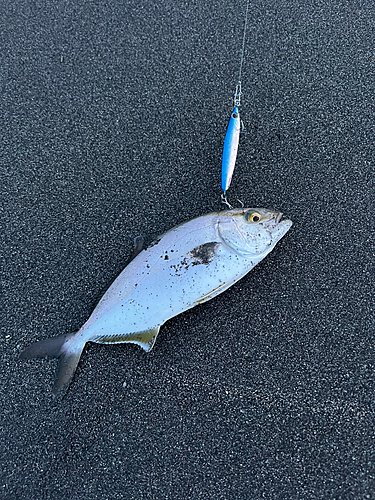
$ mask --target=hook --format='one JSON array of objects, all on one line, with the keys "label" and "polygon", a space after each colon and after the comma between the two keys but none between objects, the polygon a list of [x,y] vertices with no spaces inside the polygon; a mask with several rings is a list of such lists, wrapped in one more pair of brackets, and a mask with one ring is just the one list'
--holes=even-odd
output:
[{"label": "hook", "polygon": [[233,209],[233,208],[229,203],[226,197],[226,194],[223,192],[221,195],[221,202],[226,205],[227,205],[229,209]]}]

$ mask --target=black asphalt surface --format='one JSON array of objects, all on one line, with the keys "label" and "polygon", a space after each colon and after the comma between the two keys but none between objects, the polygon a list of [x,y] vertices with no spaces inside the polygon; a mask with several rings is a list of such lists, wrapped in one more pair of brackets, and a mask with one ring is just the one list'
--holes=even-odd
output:
[{"label": "black asphalt surface", "polygon": [[241,115],[245,126],[229,198],[232,204],[280,209],[295,225],[265,260],[225,294],[166,323],[152,352],[146,355],[138,346],[87,345],[66,398],[54,400],[51,393],[56,365],[54,360],[19,360],[19,352],[33,341],[77,330],[86,320],[98,294],[126,263],[137,235],[156,235],[188,219],[219,209],[221,151],[237,78],[246,1],[204,1],[72,0],[53,2],[22,0],[1,3],[0,70],[2,278],[0,456],[1,467],[0,498],[5,500],[182,499],[246,500],[271,499],[375,499],[374,219],[375,9],[373,1],[251,0],[244,65]]}]

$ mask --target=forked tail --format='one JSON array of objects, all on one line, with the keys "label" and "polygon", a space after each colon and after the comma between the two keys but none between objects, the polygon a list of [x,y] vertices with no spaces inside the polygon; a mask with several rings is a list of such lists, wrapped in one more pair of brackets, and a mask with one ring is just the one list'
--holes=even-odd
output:
[{"label": "forked tail", "polygon": [[80,358],[85,343],[81,343],[77,341],[74,334],[69,335],[62,335],[44,340],[39,341],[26,348],[20,355],[22,359],[39,358],[50,357],[59,359],[58,371],[53,389],[53,394],[56,395],[60,393],[64,393],[67,389],[72,379]]}]

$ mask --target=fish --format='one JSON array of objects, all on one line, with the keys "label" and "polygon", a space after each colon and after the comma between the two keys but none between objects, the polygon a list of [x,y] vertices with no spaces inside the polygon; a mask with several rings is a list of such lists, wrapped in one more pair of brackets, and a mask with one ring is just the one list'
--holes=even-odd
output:
[{"label": "fish", "polygon": [[221,187],[224,194],[225,195],[228,188],[229,188],[232,178],[235,166],[238,149],[240,132],[241,127],[240,116],[238,106],[235,106],[228,124],[224,142],[222,158],[221,181]]},{"label": "fish", "polygon": [[134,257],[108,288],[85,323],[76,333],[58,336],[39,341],[26,348],[21,354],[22,359],[50,357],[59,359],[56,381],[53,388],[53,394],[65,393],[71,382],[82,352],[87,342],[106,344],[131,343],[136,344],[148,352],[153,348],[161,326],[171,318],[211,299],[222,293],[244,276],[268,254],[272,251],[279,240],[285,235],[292,225],[290,220],[282,220],[282,213],[262,208],[241,208],[215,212],[192,219],[171,229],[159,237],[147,248],[142,247],[142,239],[135,239]]}]

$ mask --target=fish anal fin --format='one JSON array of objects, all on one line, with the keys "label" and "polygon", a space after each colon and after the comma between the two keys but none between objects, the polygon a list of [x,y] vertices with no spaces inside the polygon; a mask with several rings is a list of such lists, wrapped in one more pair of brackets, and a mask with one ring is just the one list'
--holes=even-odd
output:
[{"label": "fish anal fin", "polygon": [[116,335],[112,335],[110,334],[101,336],[93,340],[98,343],[108,344],[121,343],[131,343],[136,344],[143,348],[148,353],[153,347],[160,329],[160,326],[143,331],[142,331]]},{"label": "fish anal fin", "polygon": [[160,329],[159,325],[158,327],[148,330],[131,334],[127,336],[127,342],[135,343],[139,345],[147,352],[151,351],[155,343],[158,334]]}]

